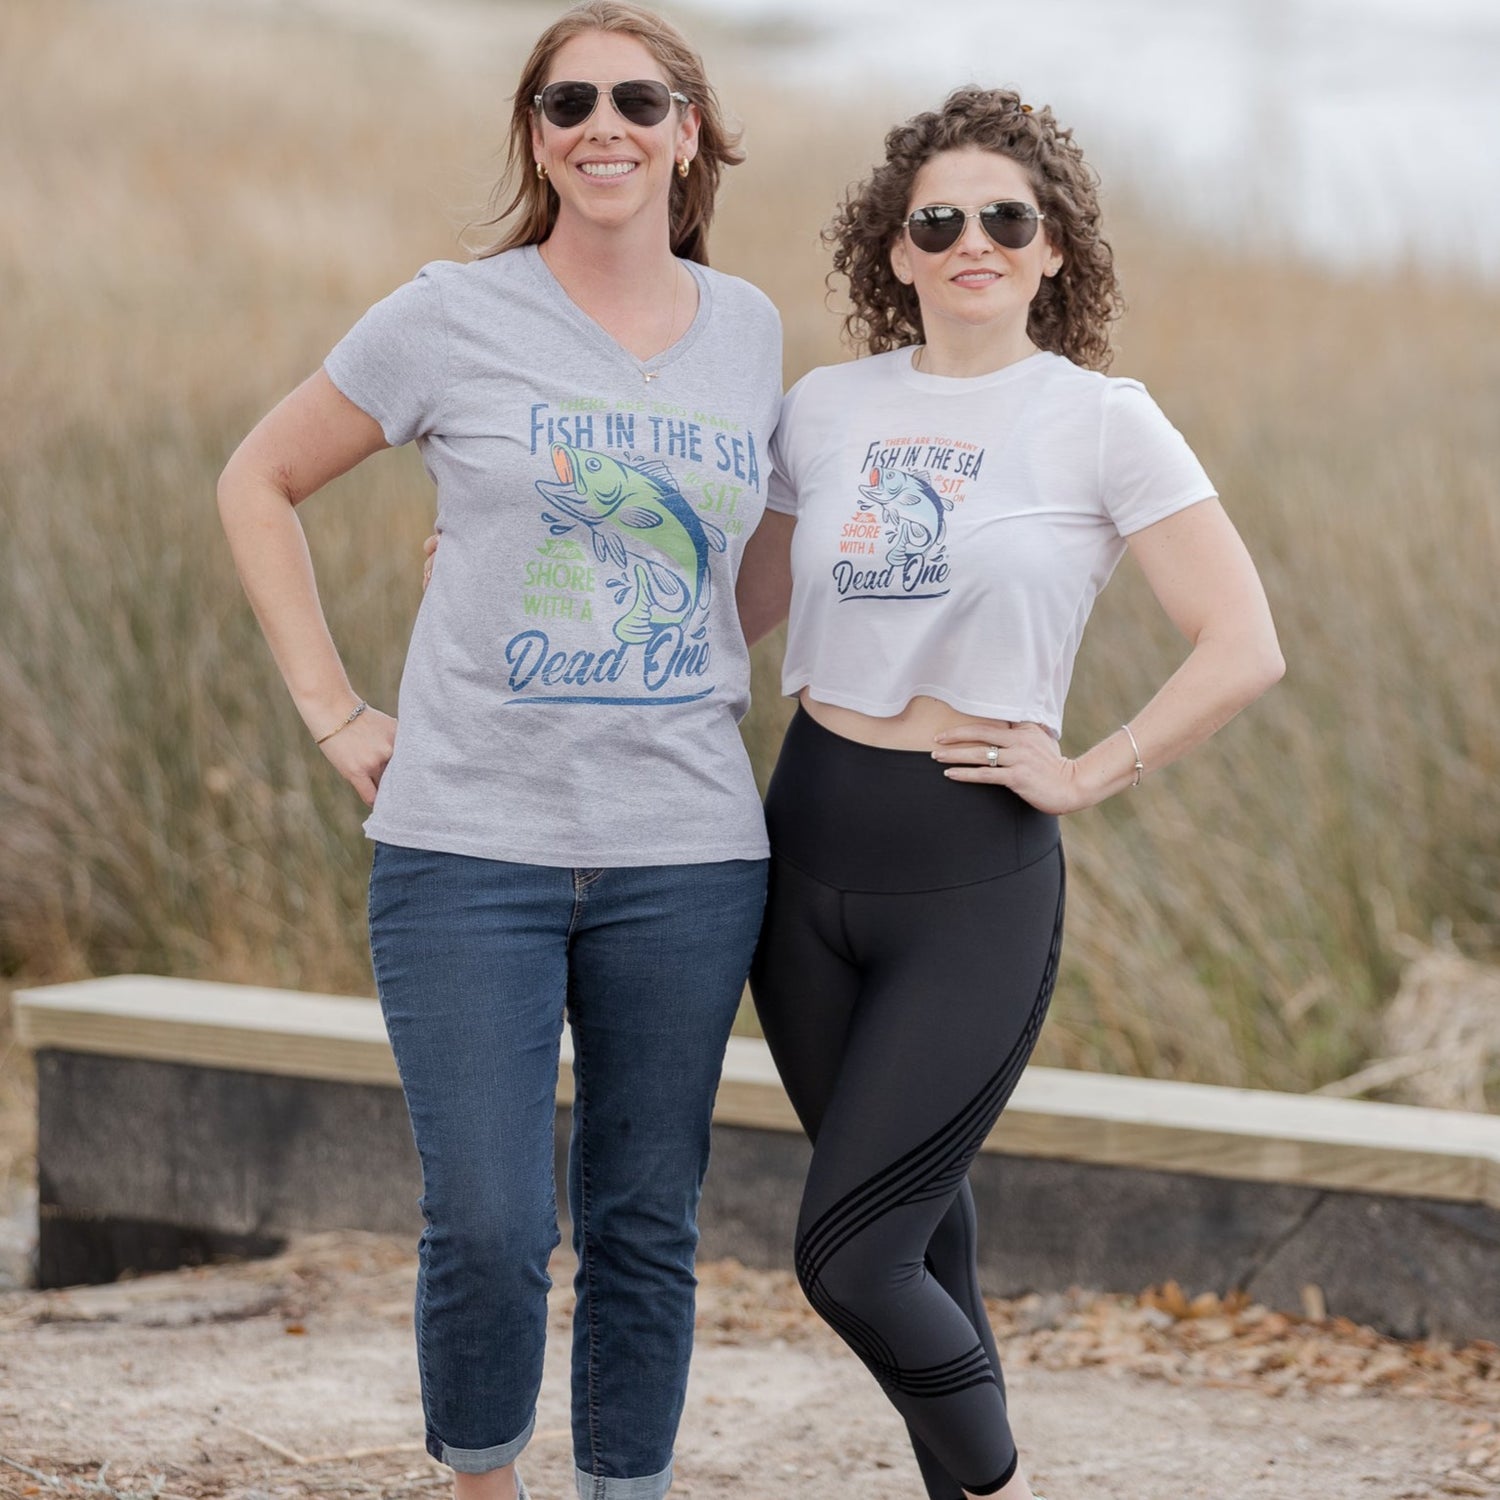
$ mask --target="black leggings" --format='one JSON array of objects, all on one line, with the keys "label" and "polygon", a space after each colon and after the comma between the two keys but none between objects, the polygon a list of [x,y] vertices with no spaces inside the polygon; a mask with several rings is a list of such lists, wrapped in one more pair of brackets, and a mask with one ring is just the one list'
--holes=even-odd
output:
[{"label": "black leggings", "polygon": [[974,1208],[966,1174],[1033,1050],[1055,979],[1062,929],[1064,874],[1057,822],[1004,789],[949,781],[927,753],[876,749],[833,735],[799,709],[788,731],[765,805],[773,852],[769,904],[750,981],[764,1035],[814,1151],[796,1232],[796,1270],[810,1303],[868,1366],[907,1424],[931,1500],[998,1491],[1017,1468],[999,1362],[978,1286]]}]

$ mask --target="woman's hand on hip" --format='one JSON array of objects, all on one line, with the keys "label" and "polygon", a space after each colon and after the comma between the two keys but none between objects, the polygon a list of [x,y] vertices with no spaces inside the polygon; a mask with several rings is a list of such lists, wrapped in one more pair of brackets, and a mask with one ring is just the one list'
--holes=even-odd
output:
[{"label": "woman's hand on hip", "polygon": [[994,720],[976,720],[944,731],[935,736],[934,758],[946,766],[944,773],[949,779],[1007,787],[1043,813],[1064,814],[1088,805],[1077,780],[1075,762],[1063,756],[1055,738],[1038,723]]},{"label": "woman's hand on hip", "polygon": [[424,594],[431,582],[435,558],[439,543],[439,534],[433,533],[424,540],[423,547],[424,561],[422,575],[422,586]]},{"label": "woman's hand on hip", "polygon": [[366,806],[373,806],[379,783],[393,752],[397,723],[395,719],[373,708],[369,708],[323,742],[318,748],[359,795]]}]

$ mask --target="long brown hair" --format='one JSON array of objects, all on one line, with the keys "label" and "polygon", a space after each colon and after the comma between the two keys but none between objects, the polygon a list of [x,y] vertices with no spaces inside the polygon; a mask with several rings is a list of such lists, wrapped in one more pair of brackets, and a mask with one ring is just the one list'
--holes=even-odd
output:
[{"label": "long brown hair", "polygon": [[856,347],[876,354],[925,339],[916,290],[895,278],[889,254],[909,212],[913,183],[923,164],[939,153],[973,146],[994,151],[1025,169],[1045,220],[1045,233],[1064,261],[1056,276],[1044,278],[1028,313],[1028,335],[1038,348],[1058,353],[1089,369],[1106,370],[1111,360],[1109,325],[1123,309],[1111,248],[1102,233],[1097,176],[1087,164],[1070,131],[1059,125],[1049,108],[1031,109],[1011,90],[965,87],[952,92],[938,111],[922,113],[891,130],[885,140],[885,161],[849,193],[823,237],[833,248],[834,274],[848,277],[853,308],[844,321],[846,334]]},{"label": "long brown hair", "polygon": [[624,0],[583,0],[550,25],[539,37],[524,68],[514,97],[505,174],[492,196],[492,207],[513,182],[511,200],[483,223],[490,226],[512,220],[499,240],[476,253],[481,258],[546,240],[555,225],[560,200],[549,182],[536,176],[531,139],[535,95],[540,92],[556,52],[571,38],[596,31],[633,36],[651,52],[673,87],[699,108],[698,150],[687,177],[673,176],[669,207],[670,242],[673,255],[708,264],[708,234],[722,169],[743,162],[739,132],[728,127],[700,56],[682,34],[662,16]]}]

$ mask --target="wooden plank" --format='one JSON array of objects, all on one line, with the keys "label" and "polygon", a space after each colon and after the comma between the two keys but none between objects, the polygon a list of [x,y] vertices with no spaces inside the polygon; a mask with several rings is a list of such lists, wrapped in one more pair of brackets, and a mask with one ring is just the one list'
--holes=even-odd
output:
[{"label": "wooden plank", "polygon": [[[1500,1206],[1500,1117],[1075,1072],[1033,1067],[1025,1073],[1004,1116],[984,1147],[987,1152]],[[25,1045],[316,1078],[394,1085],[398,1082],[378,1008],[372,1001],[141,976],[119,977],[17,992],[14,1002],[19,1037]],[[730,1045],[714,1117],[719,1123],[787,1132],[801,1129],[762,1042],[735,1037]],[[560,1105],[572,1100],[571,1051],[564,1036],[557,1092]]]},{"label": "wooden plank", "polygon": [[[1346,1190],[1500,1205],[1500,1118],[1405,1107],[1078,1073],[1035,1067],[1026,1071],[1003,1117],[983,1147],[986,1152]],[[784,1093],[759,1077],[740,1078],[732,1060],[727,1063],[715,1118],[724,1123],[795,1131],[799,1126]]]},{"label": "wooden plank", "polygon": [[1342,1140],[1297,1134],[1297,1121],[1268,1115],[1259,1134],[1238,1120],[1230,1129],[1205,1117],[1192,1124],[1172,1120],[1118,1121],[1096,1114],[1070,1114],[1059,1108],[1031,1107],[1017,1095],[983,1149],[999,1153],[1354,1191],[1500,1205],[1494,1161],[1487,1159],[1500,1151],[1500,1141],[1468,1147],[1424,1140],[1425,1111],[1414,1111],[1405,1142],[1391,1141],[1388,1132],[1365,1134],[1357,1117],[1350,1120]]},{"label": "wooden plank", "polygon": [[1468,1113],[1033,1068],[1027,1071],[986,1150],[1359,1191],[1500,1204],[1500,1118]]},{"label": "wooden plank", "polygon": [[12,1001],[18,1040],[33,1050],[51,1048],[294,1076],[380,1084],[399,1084],[379,1008],[367,1000],[145,976],[117,976],[16,992]]},{"label": "wooden plank", "polygon": [[782,1086],[765,1043],[757,1038],[731,1037],[714,1111],[715,1122],[760,1129],[767,1129],[801,1134],[801,1125]]}]

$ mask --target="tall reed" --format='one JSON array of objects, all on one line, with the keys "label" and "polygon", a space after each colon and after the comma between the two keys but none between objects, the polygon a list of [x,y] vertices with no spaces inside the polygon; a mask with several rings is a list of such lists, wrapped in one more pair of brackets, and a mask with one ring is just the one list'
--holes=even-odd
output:
[{"label": "tall reed", "polygon": [[[0,146],[0,285],[6,293],[0,456],[0,972],[42,979],[127,968],[366,992],[360,809],[308,743],[239,595],[211,503],[217,468],[256,415],[311,369],[361,310],[429,258],[455,254],[453,206],[481,202],[516,49],[449,62],[333,27],[60,0],[21,0],[0,14],[0,89],[14,124]],[[1311,1088],[1360,1065],[1398,978],[1397,937],[1444,929],[1475,956],[1500,954],[1500,675],[1496,671],[1500,442],[1500,297],[1479,287],[1428,285],[1413,267],[1362,280],[1195,244],[1116,195],[1117,238],[1131,301],[1115,371],[1143,378],[1204,459],[1264,571],[1291,668],[1286,682],[1200,753],[1069,825],[1071,908],[1062,982],[1041,1058],[1051,1063],[1260,1086]],[[877,146],[884,117],[774,95],[740,75],[720,42],[720,88],[750,122],[751,163],[732,175],[714,237],[716,263],[763,285],[783,309],[789,377],[843,354],[825,297],[817,227]],[[371,461],[304,507],[330,620],[361,692],[391,704],[433,503],[419,465],[405,452]],[[1069,712],[1067,745],[1079,749],[1137,709],[1184,651],[1127,561],[1088,629]],[[758,651],[747,738],[763,775],[785,717],[773,641]]]}]

